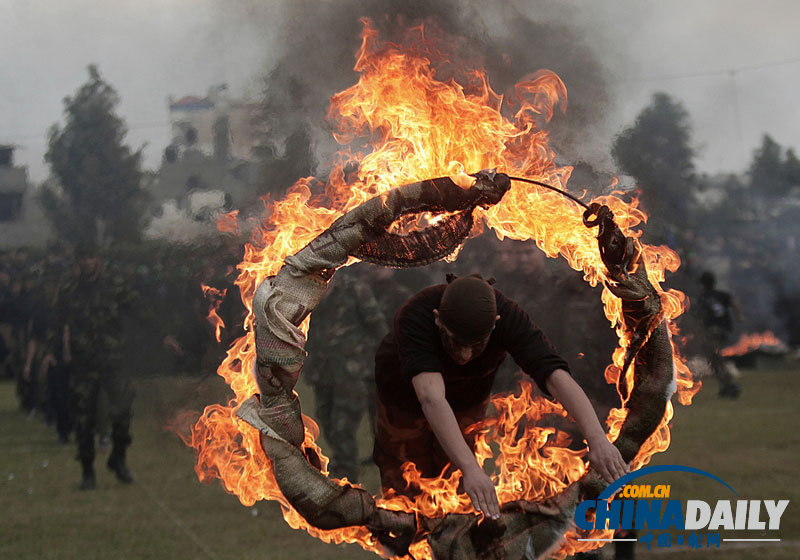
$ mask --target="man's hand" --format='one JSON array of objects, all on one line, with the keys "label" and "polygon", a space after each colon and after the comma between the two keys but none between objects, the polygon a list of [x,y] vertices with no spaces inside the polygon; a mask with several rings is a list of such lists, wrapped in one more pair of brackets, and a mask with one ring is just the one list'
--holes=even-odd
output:
[{"label": "man's hand", "polygon": [[558,369],[553,371],[546,381],[546,387],[550,392],[564,407],[575,420],[589,445],[589,461],[593,468],[609,483],[629,472],[629,468],[625,463],[616,447],[608,441],[591,404],[584,392],[566,371]]},{"label": "man's hand", "polygon": [[39,372],[40,378],[43,378],[47,373],[48,369],[52,366],[56,365],[57,362],[54,355],[51,353],[47,353],[42,359],[40,363]]},{"label": "man's hand", "polygon": [[609,484],[631,471],[628,466],[624,461],[618,449],[603,436],[589,442],[589,451],[588,456],[590,464],[603,478]]},{"label": "man's hand", "polygon": [[470,498],[475,509],[491,519],[499,519],[499,505],[495,490],[491,480],[479,466],[472,450],[465,441],[451,407],[445,397],[445,388],[441,373],[436,372],[423,372],[413,377],[412,382],[424,414],[442,448],[455,466],[462,472],[464,489]]},{"label": "man's hand", "polygon": [[476,469],[469,469],[463,473],[463,481],[464,489],[470,498],[474,507],[477,512],[482,513],[487,517],[493,519],[499,519],[499,504],[494,486],[490,478],[483,470],[478,467],[476,462]]}]

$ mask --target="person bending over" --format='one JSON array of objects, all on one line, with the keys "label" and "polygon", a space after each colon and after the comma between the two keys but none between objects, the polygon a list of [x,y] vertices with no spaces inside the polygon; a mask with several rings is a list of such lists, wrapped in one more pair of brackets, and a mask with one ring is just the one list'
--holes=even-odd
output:
[{"label": "person bending over", "polygon": [[375,377],[377,389],[377,410],[373,459],[380,471],[382,490],[412,496],[420,491],[407,485],[402,476],[402,463],[413,461],[424,477],[438,477],[448,465],[462,472],[464,489],[476,510],[491,518],[499,518],[499,504],[493,483],[477,462],[474,453],[474,436],[463,433],[467,427],[485,417],[494,376],[508,353],[545,394],[561,403],[577,424],[588,444],[590,464],[609,484],[630,471],[616,447],[609,442],[588,398],[571,376],[568,365],[557,353],[543,333],[519,306],[476,274],[460,278],[448,277],[448,284],[429,287],[410,298],[396,313],[392,331],[383,338],[375,357]]}]

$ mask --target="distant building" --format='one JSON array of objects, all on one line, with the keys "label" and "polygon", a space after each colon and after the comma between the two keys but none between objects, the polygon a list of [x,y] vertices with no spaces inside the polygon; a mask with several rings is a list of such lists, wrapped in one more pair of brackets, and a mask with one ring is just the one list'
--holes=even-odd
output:
[{"label": "distant building", "polygon": [[255,163],[234,159],[220,160],[192,148],[184,150],[174,157],[165,157],[155,179],[150,187],[152,196],[161,209],[154,218],[145,234],[149,237],[167,238],[184,241],[214,232],[217,215],[236,209],[243,209],[253,204],[257,198],[255,184],[257,167]]},{"label": "distant building", "polygon": [[158,175],[153,185],[153,194],[158,202],[174,200],[184,207],[188,196],[199,191],[221,191],[225,193],[229,204],[235,207],[240,208],[251,201],[256,165],[250,162],[232,159],[221,161],[205,154],[196,149],[186,149],[173,159],[165,157],[159,170]]},{"label": "distant building", "polygon": [[251,160],[252,150],[256,142],[256,137],[253,122],[258,106],[253,101],[229,99],[225,94],[227,86],[223,84],[209,88],[206,98],[190,95],[178,99],[170,98],[168,107],[172,139],[171,146],[179,151],[184,147],[194,148],[220,159],[233,158],[243,160]]},{"label": "distant building", "polygon": [[258,199],[256,187],[257,166],[252,157],[255,135],[252,123],[257,107],[253,102],[232,100],[224,96],[225,86],[210,88],[207,97],[188,96],[177,99],[170,99],[169,112],[173,141],[166,149],[156,178],[150,186],[154,198],[161,210],[151,223],[145,234],[151,237],[186,239],[207,234],[219,214],[252,205]]},{"label": "distant building", "polygon": [[14,146],[10,145],[0,145],[0,248],[4,249],[25,246],[44,246],[47,240],[49,230],[42,211],[36,202],[34,188],[28,181],[27,168],[14,166],[13,156]]}]

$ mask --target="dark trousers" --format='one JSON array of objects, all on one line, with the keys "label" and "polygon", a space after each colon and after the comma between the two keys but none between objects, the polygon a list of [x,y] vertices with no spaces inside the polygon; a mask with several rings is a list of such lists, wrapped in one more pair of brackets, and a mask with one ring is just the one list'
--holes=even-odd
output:
[{"label": "dark trousers", "polygon": [[95,434],[98,421],[98,404],[100,391],[106,391],[108,396],[113,452],[122,453],[131,442],[130,427],[132,415],[133,390],[129,381],[107,369],[102,372],[80,373],[73,371],[75,381],[73,388],[73,411],[75,432],[78,449],[78,459],[85,465],[91,464],[95,456]]},{"label": "dark trousers", "polygon": [[47,391],[50,410],[54,419],[58,435],[61,440],[66,440],[72,429],[72,416],[70,408],[70,367],[62,362],[48,368],[47,377]]},{"label": "dark trousers", "polygon": [[356,359],[328,359],[325,370],[314,385],[317,419],[330,448],[331,456],[329,467],[330,473],[338,478],[347,477],[350,482],[357,482],[360,469],[358,450],[357,431],[366,408],[367,390],[360,364]]},{"label": "dark trousers", "polygon": [[712,371],[719,384],[720,390],[724,392],[732,387],[739,387],[726,365],[726,360],[721,354],[722,349],[728,344],[730,337],[728,331],[716,326],[706,328],[706,333],[705,346],[704,350]]},{"label": "dark trousers", "polygon": [[[385,495],[390,488],[399,494],[413,497],[420,492],[419,488],[408,485],[404,479],[402,465],[409,461],[413,462],[424,478],[436,478],[447,468],[446,475],[454,470],[453,466],[448,467],[450,460],[442,448],[424,416],[411,414],[398,407],[387,405],[378,400],[377,405],[375,428],[375,441],[373,451],[373,459],[380,471],[382,491]],[[463,435],[467,427],[485,418],[488,401],[464,411],[454,411],[459,426]],[[474,450],[474,435],[465,434],[465,442]]]},{"label": "dark trousers", "polygon": [[18,392],[20,396],[20,405],[22,410],[27,413],[31,413],[38,408],[40,403],[39,392],[39,385],[38,378],[35,373],[35,368],[31,367],[32,370],[28,378],[23,377],[21,374],[18,382]]}]

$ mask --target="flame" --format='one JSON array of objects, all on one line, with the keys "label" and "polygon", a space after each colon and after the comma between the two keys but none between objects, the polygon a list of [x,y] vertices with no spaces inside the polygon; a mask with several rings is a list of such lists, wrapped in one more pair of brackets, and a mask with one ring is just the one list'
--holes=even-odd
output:
[{"label": "flame", "polygon": [[217,220],[217,228],[220,232],[238,234],[239,233],[238,218],[238,209],[225,214],[218,215]]},{"label": "flame", "polygon": [[720,354],[725,357],[740,356],[765,347],[780,352],[785,352],[789,350],[786,344],[776,337],[772,331],[766,331],[762,333],[754,333],[741,335],[737,343],[721,350]]},{"label": "flame", "polygon": [[[436,78],[439,66],[452,60],[440,48],[451,39],[438,30],[436,44],[429,40],[423,25],[407,31],[402,44],[381,42],[370,21],[365,19],[355,69],[361,76],[356,84],[332,97],[328,117],[335,139],[345,145],[357,139],[369,139],[369,150],[353,151],[347,146],[338,153],[326,184],[310,176],[297,181],[282,200],[269,201],[269,216],[246,247],[236,283],[249,310],[256,285],[279,270],[285,257],[295,253],[325,230],[339,216],[371,198],[400,185],[432,177],[449,176],[465,189],[473,182],[467,173],[492,167],[513,176],[531,177],[564,189],[573,168],[557,165],[542,126],[553,116],[556,107],[566,108],[566,87],[556,74],[545,69],[524,78],[515,88],[509,101],[492,89],[483,70],[464,66],[446,81]],[[269,462],[260,449],[257,431],[235,419],[236,407],[258,390],[249,372],[256,356],[252,331],[233,344],[218,371],[236,395],[227,405],[208,406],[186,441],[198,451],[197,474],[202,481],[217,478],[247,506],[264,499],[281,502],[287,523],[327,542],[357,542],[366,549],[376,551],[378,547],[366,529],[358,527],[332,531],[316,530],[292,509],[278,490]],[[567,435],[554,429],[536,425],[544,415],[567,415],[561,406],[533,396],[528,384],[517,394],[494,397],[492,416],[475,426],[478,461],[495,460],[494,485],[502,502],[520,499],[539,500],[556,494],[585,473],[584,452],[566,449]],[[485,222],[500,239],[531,240],[550,257],[561,256],[593,286],[607,280],[593,233],[582,224],[580,208],[556,193],[517,182],[497,206],[476,211],[476,223]],[[451,512],[473,512],[467,496],[456,492],[460,474],[423,480],[411,463],[404,474],[427,491],[414,501],[396,495],[376,500],[380,506],[439,518]],[[628,341],[623,331],[620,301],[606,289],[602,296],[606,317],[622,339],[605,374],[609,383],[617,383]],[[625,201],[619,192],[595,200],[609,206],[625,236],[640,237],[635,228],[647,219],[635,200]],[[657,287],[681,262],[669,248],[641,245],[650,279]],[[633,466],[645,465],[653,454],[668,448],[671,404],[659,428],[642,449]],[[698,388],[674,345],[680,402],[687,405]],[[668,322],[682,313],[685,301],[680,291],[660,291]],[[622,407],[608,415],[609,439],[615,440],[626,413]],[[560,552],[563,556],[600,545],[577,542],[573,532]],[[306,417],[306,446],[322,454],[314,442],[319,431],[312,419]],[[430,548],[424,541],[412,546],[414,558],[431,558]],[[674,341],[678,334],[675,324],[669,324]],[[591,538],[602,538],[602,530]]]},{"label": "flame", "polygon": [[225,325],[222,319],[218,314],[218,311],[227,293],[227,289],[220,290],[204,284],[200,284],[205,298],[211,300],[211,306],[207,315],[207,319],[215,329],[215,335],[217,342],[221,342],[221,329],[225,327]]}]

